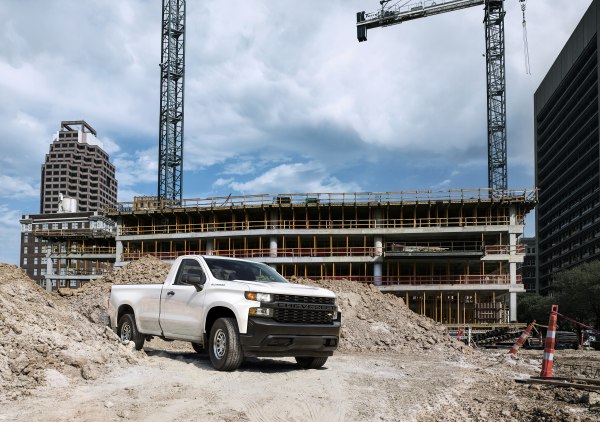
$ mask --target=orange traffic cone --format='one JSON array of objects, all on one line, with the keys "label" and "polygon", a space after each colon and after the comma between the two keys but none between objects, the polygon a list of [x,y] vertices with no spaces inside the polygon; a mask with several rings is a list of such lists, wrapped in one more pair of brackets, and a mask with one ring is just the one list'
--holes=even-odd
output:
[{"label": "orange traffic cone", "polygon": [[511,354],[516,354],[518,351],[523,345],[529,336],[531,332],[536,321],[535,320],[531,323],[530,323],[511,348],[508,353]]},{"label": "orange traffic cone", "polygon": [[553,364],[554,356],[555,340],[557,325],[557,321],[558,305],[552,305],[549,321],[542,364],[541,377],[553,377]]}]

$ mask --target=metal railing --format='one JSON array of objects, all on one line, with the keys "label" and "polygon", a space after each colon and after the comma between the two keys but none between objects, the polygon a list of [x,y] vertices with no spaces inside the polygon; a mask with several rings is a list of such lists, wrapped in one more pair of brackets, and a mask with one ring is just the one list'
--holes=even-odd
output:
[{"label": "metal railing", "polygon": [[508,216],[498,216],[496,217],[471,217],[439,218],[397,219],[378,220],[372,219],[356,220],[322,220],[318,221],[292,220],[279,221],[275,223],[263,220],[253,221],[219,222],[178,224],[163,224],[135,226],[128,227],[124,226],[119,226],[119,235],[123,236],[132,235],[148,235],[185,233],[241,231],[264,230],[304,230],[361,229],[396,229],[419,228],[459,227],[476,226],[505,225],[511,224]]},{"label": "metal railing", "polygon": [[114,237],[116,232],[116,227],[112,229],[92,229],[88,228],[74,229],[35,229],[31,231],[31,234],[36,237],[60,237],[64,238],[73,237],[99,237],[97,236],[106,237]]},{"label": "metal railing", "polygon": [[481,241],[446,241],[444,242],[387,242],[385,245],[385,252],[393,254],[394,253],[441,253],[464,252],[482,252],[483,250]]},{"label": "metal railing", "polygon": [[454,189],[456,190],[440,191],[427,190],[419,191],[389,192],[322,193],[285,193],[219,197],[173,200],[159,200],[145,199],[141,201],[122,202],[109,206],[104,210],[108,213],[119,213],[140,212],[165,209],[208,209],[236,207],[291,206],[313,206],[335,204],[352,204],[427,203],[438,202],[463,203],[476,202],[503,203],[510,202],[537,203],[538,189],[497,191],[492,189]]},{"label": "metal railing", "polygon": [[[314,277],[315,279],[332,280],[347,280],[365,283],[370,283],[387,286],[400,285],[469,285],[510,284],[510,277],[507,273],[503,275],[493,274],[485,275],[455,275],[433,276],[332,276]],[[522,284],[522,277],[517,275],[517,284]]]},{"label": "metal railing", "polygon": [[485,246],[485,253],[490,255],[497,254],[525,254],[525,244],[518,244],[513,246],[509,245],[489,245]]},{"label": "metal railing", "polygon": [[[319,257],[368,256],[372,257],[376,256],[376,247],[320,247],[318,248],[278,248],[276,252],[272,251],[268,248],[243,249],[227,250],[214,250],[210,252],[211,255],[240,258],[256,258],[275,257],[279,258],[286,257]],[[149,255],[165,260],[175,259],[180,256],[189,254],[196,255],[207,255],[206,250],[198,251],[189,251],[159,252],[123,252],[123,261],[136,260],[144,256]]]}]

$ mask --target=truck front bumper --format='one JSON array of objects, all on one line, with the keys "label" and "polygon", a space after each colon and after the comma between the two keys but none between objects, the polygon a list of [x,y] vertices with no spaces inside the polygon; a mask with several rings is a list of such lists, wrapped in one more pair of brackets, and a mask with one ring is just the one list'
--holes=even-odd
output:
[{"label": "truck front bumper", "polygon": [[331,356],[338,346],[341,323],[339,319],[331,325],[287,324],[278,323],[268,318],[250,318],[248,322],[248,329],[246,334],[240,334],[240,342],[245,356],[262,357],[308,356],[313,357]]}]

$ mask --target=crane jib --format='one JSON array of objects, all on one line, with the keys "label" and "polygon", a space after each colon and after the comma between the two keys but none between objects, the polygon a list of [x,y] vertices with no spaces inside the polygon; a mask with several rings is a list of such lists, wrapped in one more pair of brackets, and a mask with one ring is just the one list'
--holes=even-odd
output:
[{"label": "crane jib", "polygon": [[504,0],[427,0],[409,4],[386,8],[388,1],[381,1],[382,7],[379,11],[371,13],[363,12],[358,12],[356,16],[357,38],[359,42],[367,41],[367,33],[368,29],[393,25],[412,20],[481,5],[485,5],[485,16],[484,20],[486,41],[487,98],[488,142],[488,186],[492,191],[491,195],[500,195],[508,189],[507,173],[506,106],[505,73],[504,10]]}]

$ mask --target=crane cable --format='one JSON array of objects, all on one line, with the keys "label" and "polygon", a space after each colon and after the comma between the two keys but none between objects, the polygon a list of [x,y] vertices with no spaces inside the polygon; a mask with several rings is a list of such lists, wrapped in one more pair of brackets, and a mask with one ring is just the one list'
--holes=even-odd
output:
[{"label": "crane cable", "polygon": [[531,72],[529,56],[528,39],[527,35],[526,18],[525,14],[526,8],[526,4],[527,0],[519,0],[521,4],[521,8],[523,16],[523,22],[522,20],[523,30],[523,38],[524,48],[525,62],[525,66],[526,74],[531,75]]}]

